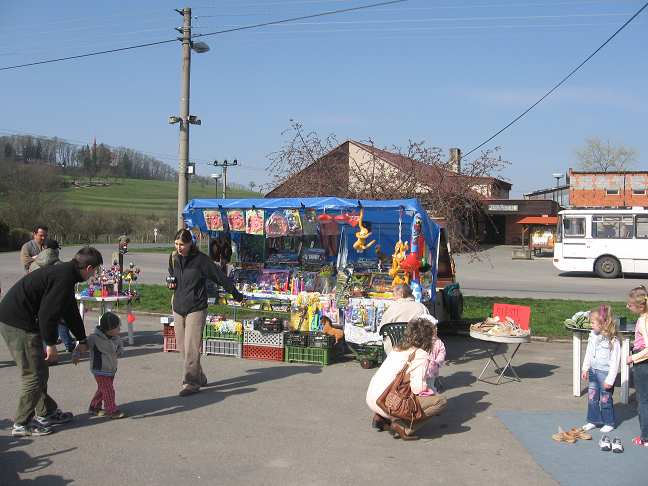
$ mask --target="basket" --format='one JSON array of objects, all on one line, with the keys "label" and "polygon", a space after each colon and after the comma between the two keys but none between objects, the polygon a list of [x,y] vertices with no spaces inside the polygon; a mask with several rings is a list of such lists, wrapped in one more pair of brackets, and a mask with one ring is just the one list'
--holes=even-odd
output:
[{"label": "basket", "polygon": [[208,355],[230,356],[238,358],[242,358],[242,345],[240,342],[223,339],[204,339],[202,345],[202,350],[203,354]]},{"label": "basket", "polygon": [[259,331],[251,330],[249,331],[245,330],[243,337],[243,343],[258,346],[284,348],[284,339],[285,333],[281,332],[277,333],[266,333]]},{"label": "basket", "polygon": [[307,347],[309,339],[309,333],[295,332],[290,332],[285,335],[285,345],[293,347]]},{"label": "basket", "polygon": [[163,341],[163,351],[166,352],[178,352],[175,335],[174,337],[164,336]]},{"label": "basket", "polygon": [[335,337],[325,334],[312,332],[314,333],[309,333],[308,340],[308,347],[331,349],[335,344]]},{"label": "basket", "polygon": [[297,347],[287,346],[285,349],[285,356],[284,360],[287,362],[308,363],[314,364],[327,365],[331,363],[332,359],[332,351],[333,350],[319,347]]},{"label": "basket", "polygon": [[272,318],[274,319],[264,319],[260,325],[260,331],[268,333],[270,332],[275,333],[284,331],[284,323],[282,319]]},{"label": "basket", "polygon": [[163,336],[166,337],[171,337],[175,338],[176,334],[175,333],[175,327],[172,325],[164,325],[163,328]]},{"label": "basket", "polygon": [[221,332],[217,330],[214,326],[208,324],[204,327],[203,334],[203,339],[214,339],[241,342],[243,337],[242,335],[234,332]]},{"label": "basket", "polygon": [[242,344],[243,358],[248,359],[264,360],[279,361],[283,361],[284,351],[284,347],[276,347],[262,346],[247,344]]}]

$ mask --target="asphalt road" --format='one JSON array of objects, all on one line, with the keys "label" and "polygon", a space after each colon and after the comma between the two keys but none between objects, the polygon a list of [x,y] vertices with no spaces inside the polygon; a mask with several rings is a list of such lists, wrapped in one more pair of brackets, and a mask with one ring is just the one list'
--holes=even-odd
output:
[{"label": "asphalt road", "polygon": [[[419,442],[403,442],[369,429],[371,415],[363,397],[374,370],[363,370],[352,360],[326,367],[208,356],[202,360],[210,384],[194,397],[178,398],[181,366],[179,354],[162,352],[159,320],[140,315],[136,323],[136,346],[127,347],[116,378],[117,403],[130,417],[120,420],[88,417],[86,411],[95,386],[86,361],[76,367],[66,361],[51,369],[49,390],[62,408],[76,413],[76,420],[47,437],[12,439],[10,431],[19,385],[19,375],[4,345],[0,345],[0,453],[1,485],[157,485],[200,484],[319,485],[431,484],[448,485],[521,484],[532,486],[556,484],[495,415],[500,410],[548,411],[553,410],[585,412],[585,397],[571,397],[571,344],[530,342],[518,353],[520,382],[496,386],[476,381],[487,354],[479,342],[459,336],[446,337],[449,365],[443,369],[448,409],[423,428]],[[554,430],[546,430],[547,444],[559,455],[562,447],[549,439]],[[570,427],[578,424],[555,424]]]},{"label": "asphalt road", "polygon": [[[477,261],[469,255],[456,255],[457,279],[466,295],[530,298],[579,299],[597,301],[613,300],[617,301],[624,300],[629,289],[648,282],[648,275],[627,275],[623,278],[611,280],[598,278],[592,274],[561,273],[553,267],[550,257],[528,260],[511,260],[512,246],[498,246],[481,252]],[[164,284],[167,273],[168,255],[163,253],[136,253],[136,246],[132,245],[133,250],[124,258],[127,265],[131,260],[142,270],[138,282],[150,284]],[[0,253],[0,283],[5,291],[23,275],[19,260],[19,252]],[[116,248],[112,245],[96,245],[108,262]],[[66,260],[71,258],[81,246],[72,246],[61,249],[61,259]]]}]

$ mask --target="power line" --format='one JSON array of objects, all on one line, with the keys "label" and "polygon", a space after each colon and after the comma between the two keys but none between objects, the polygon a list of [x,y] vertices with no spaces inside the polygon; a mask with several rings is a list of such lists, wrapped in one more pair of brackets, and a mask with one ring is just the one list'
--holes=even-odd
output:
[{"label": "power line", "polygon": [[[328,11],[285,19],[260,23],[251,25],[238,27],[196,35],[194,38],[210,36],[258,28],[266,26],[276,25],[301,20],[337,14],[363,10],[377,7],[405,2],[406,0],[391,0],[382,2],[366,5]],[[176,42],[178,39],[169,39],[160,41],[146,43],[125,47],[93,52],[71,56],[44,60],[21,64],[1,67],[0,71],[11,70],[39,65],[83,58],[99,55],[113,53]]]},{"label": "power line", "polygon": [[509,123],[486,140],[467,152],[463,157],[466,157],[491,141],[502,133],[522,118],[545,99],[549,96],[577,72],[583,66],[600,51],[626,27],[648,7],[648,2],[647,2],[620,27],[602,44],[583,61],[578,66],[573,69],[555,85],[539,99]]}]

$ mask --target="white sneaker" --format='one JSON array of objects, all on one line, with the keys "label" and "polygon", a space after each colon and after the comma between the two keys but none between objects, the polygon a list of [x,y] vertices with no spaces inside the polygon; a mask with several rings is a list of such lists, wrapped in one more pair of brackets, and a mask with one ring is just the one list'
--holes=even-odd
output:
[{"label": "white sneaker", "polygon": [[610,432],[615,429],[614,428],[614,427],[609,425],[605,425],[600,429],[601,433],[605,434]]},{"label": "white sneaker", "polygon": [[602,452],[603,451],[609,451],[612,449],[612,445],[610,440],[608,436],[603,436],[599,441],[599,446]]},{"label": "white sneaker", "polygon": [[588,431],[592,430],[596,428],[596,425],[591,423],[587,423],[581,427],[583,431]]},{"label": "white sneaker", "polygon": [[616,438],[614,438],[611,445],[613,454],[614,453],[623,453],[624,449],[620,439]]}]

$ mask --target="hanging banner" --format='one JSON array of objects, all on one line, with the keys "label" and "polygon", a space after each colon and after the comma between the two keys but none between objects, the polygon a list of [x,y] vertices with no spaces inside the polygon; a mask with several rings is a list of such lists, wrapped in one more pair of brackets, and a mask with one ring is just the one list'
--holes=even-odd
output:
[{"label": "hanging banner", "polygon": [[303,233],[301,219],[298,209],[286,209],[284,212],[288,225],[288,236],[301,236]]},{"label": "hanging banner", "polygon": [[224,223],[221,214],[220,210],[204,210],[203,214],[207,229],[211,231],[224,231]]},{"label": "hanging banner", "polygon": [[303,235],[317,235],[317,215],[315,209],[304,209],[303,228]]},{"label": "hanging banner", "polygon": [[278,237],[287,236],[288,232],[288,222],[282,211],[276,211],[268,217],[265,226],[265,230],[267,238],[274,238]]},{"label": "hanging banner", "polygon": [[244,210],[235,209],[233,210],[227,210],[227,218],[230,231],[241,232],[245,232],[245,219]]},{"label": "hanging banner", "polygon": [[246,210],[246,233],[253,235],[264,235],[264,210],[258,209]]}]

